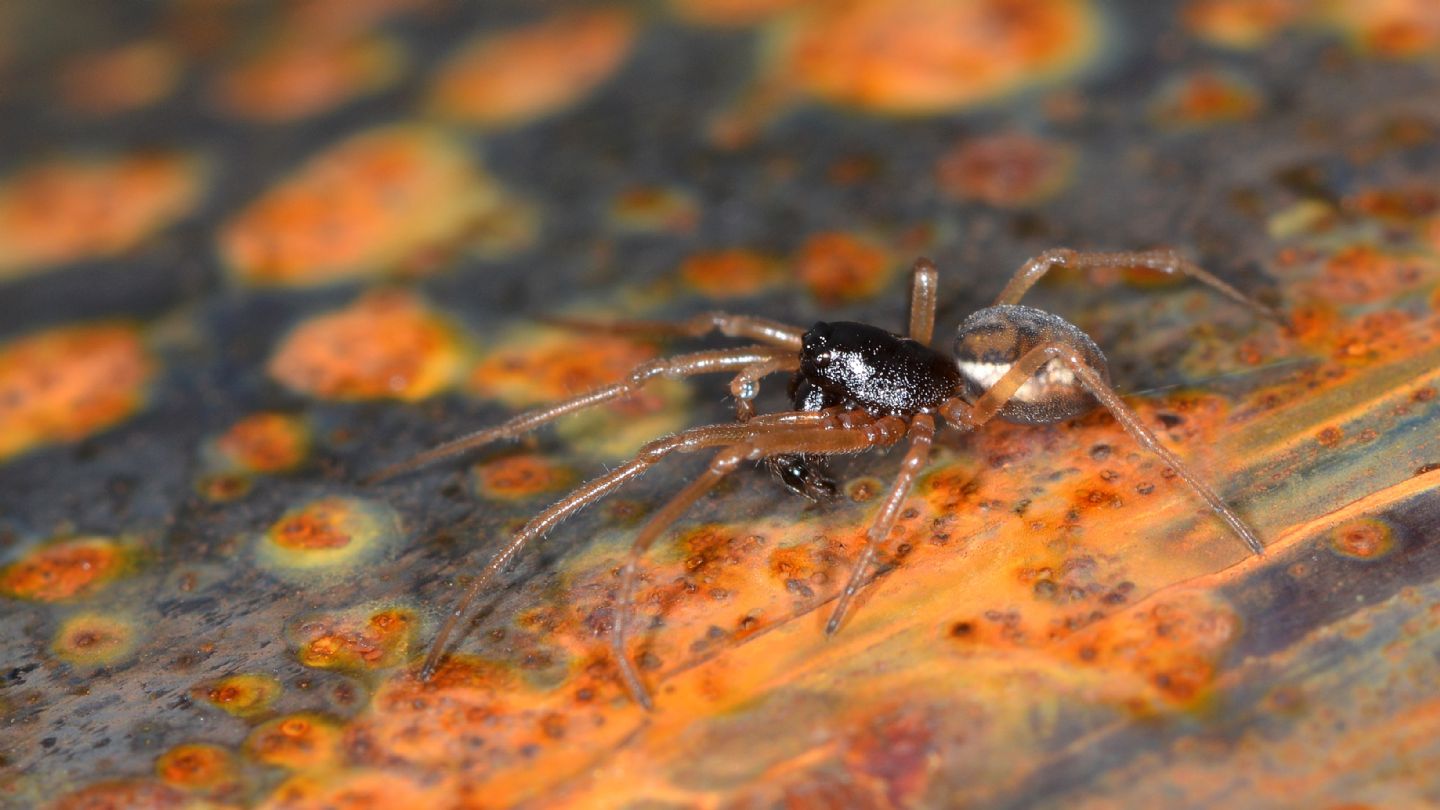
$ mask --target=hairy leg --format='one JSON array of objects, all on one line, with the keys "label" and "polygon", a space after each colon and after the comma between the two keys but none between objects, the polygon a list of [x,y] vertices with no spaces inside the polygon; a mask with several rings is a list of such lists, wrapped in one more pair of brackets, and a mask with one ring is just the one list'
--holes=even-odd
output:
[{"label": "hairy leg", "polygon": [[1198,477],[1172,452],[1162,444],[1156,434],[1143,424],[1135,413],[1073,347],[1062,343],[1047,343],[1034,348],[1019,358],[1009,370],[971,405],[958,397],[947,402],[941,411],[947,422],[962,430],[973,430],[988,422],[1038,370],[1054,359],[1065,363],[1079,381],[1114,417],[1141,446],[1155,454],[1188,484],[1247,546],[1255,555],[1264,555],[1264,546],[1255,530],[1242,519],[1203,481]]},{"label": "hairy leg", "polygon": [[1201,281],[1232,300],[1271,320],[1285,325],[1284,316],[1272,308],[1253,299],[1169,248],[1140,251],[1098,252],[1082,252],[1064,248],[1049,249],[1026,262],[1007,284],[996,300],[996,304],[1017,304],[1027,291],[1049,270],[1062,266],[1082,270],[1101,270],[1116,271],[1131,267],[1142,267],[1171,275],[1186,275]]},{"label": "hairy leg", "polygon": [[882,444],[893,443],[900,435],[893,425],[881,425],[862,415],[852,417],[847,414],[836,419],[836,424],[760,435],[726,448],[715,455],[704,473],[692,481],[649,519],[636,536],[622,571],[622,581],[617,603],[619,607],[612,633],[612,647],[625,685],[637,703],[648,710],[653,708],[653,703],[636,668],[626,653],[627,630],[634,613],[634,594],[641,557],[658,537],[726,476],[735,470],[742,461],[754,460],[778,453],[801,451],[809,454],[824,455],[857,452]]},{"label": "hairy leg", "polygon": [[867,533],[864,547],[824,629],[827,635],[832,635],[839,629],[851,602],[862,586],[865,574],[873,563],[878,547],[885,542],[894,526],[905,498],[928,461],[935,432],[934,418],[928,414],[920,414],[913,418],[909,427],[910,447],[901,464],[900,470]]},{"label": "hairy leg", "polygon": [[938,273],[934,264],[927,258],[922,257],[915,261],[913,271],[910,310],[909,337],[922,344],[929,345],[932,338],[937,305],[938,283]]},{"label": "hairy leg", "polygon": [[511,540],[468,585],[463,595],[447,616],[432,644],[421,670],[421,680],[429,680],[439,662],[449,639],[475,599],[510,559],[531,541],[544,536],[561,522],[581,509],[605,497],[626,483],[640,476],[668,455],[756,440],[774,434],[823,432],[825,421],[833,418],[832,414],[783,412],[757,418],[746,424],[715,425],[688,430],[647,443],[632,459],[603,475],[588,481],[526,523]]},{"label": "hairy leg", "polygon": [[559,316],[543,318],[543,322],[567,328],[615,334],[641,335],[663,337],[699,337],[716,332],[728,337],[739,337],[798,352],[801,348],[804,329],[760,317],[708,311],[683,321],[661,321],[629,320],[607,321]]},{"label": "hairy leg", "polygon": [[558,418],[636,393],[646,384],[657,377],[678,378],[702,374],[743,370],[790,356],[770,347],[747,347],[734,349],[698,352],[649,361],[633,369],[624,381],[600,388],[555,404],[521,413],[498,425],[468,434],[441,444],[399,463],[389,466],[366,479],[365,483],[377,483],[420,468],[440,460],[501,440],[518,437]]},{"label": "hairy leg", "polygon": [[745,367],[731,381],[730,390],[735,399],[737,420],[741,422],[749,421],[755,414],[753,400],[759,395],[759,382],[763,377],[782,371],[793,371],[799,367],[799,356],[786,354],[774,357]]}]

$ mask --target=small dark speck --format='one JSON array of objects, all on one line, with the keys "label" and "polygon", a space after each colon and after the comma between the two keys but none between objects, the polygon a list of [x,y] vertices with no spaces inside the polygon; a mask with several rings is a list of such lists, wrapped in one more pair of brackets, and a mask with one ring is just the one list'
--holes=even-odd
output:
[{"label": "small dark speck", "polygon": [[1091,448],[1090,453],[1093,460],[1103,460],[1109,457],[1112,451],[1112,447],[1106,444],[1097,444]]},{"label": "small dark speck", "polygon": [[56,738],[52,737],[48,737],[41,740],[42,747],[48,749],[54,747],[56,743]]},{"label": "small dark speck", "polygon": [[795,578],[786,579],[786,588],[793,593],[806,598],[810,598],[814,596],[814,591],[802,580]]},{"label": "small dark speck", "polygon": [[1416,468],[1415,475],[1422,475],[1436,470],[1440,470],[1440,463],[1428,463]]},{"label": "small dark speck", "polygon": [[1184,417],[1176,414],[1162,412],[1157,414],[1157,418],[1168,428],[1173,428],[1184,423]]},{"label": "small dark speck", "polygon": [[967,621],[963,621],[953,624],[950,630],[950,636],[958,638],[963,638],[968,637],[972,634],[974,629],[971,623]]}]

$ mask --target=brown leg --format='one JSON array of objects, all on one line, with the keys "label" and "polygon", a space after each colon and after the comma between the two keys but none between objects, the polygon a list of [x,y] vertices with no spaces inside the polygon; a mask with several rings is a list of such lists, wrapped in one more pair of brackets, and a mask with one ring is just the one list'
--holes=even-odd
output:
[{"label": "brown leg", "polygon": [[862,586],[865,574],[873,563],[878,547],[885,542],[894,526],[905,498],[928,461],[935,431],[934,418],[926,413],[914,416],[909,429],[910,447],[902,462],[900,471],[866,535],[865,545],[835,606],[825,628],[826,636],[832,635],[839,629],[851,602]]},{"label": "brown leg", "polygon": [[508,561],[529,542],[545,535],[561,522],[581,509],[603,498],[631,480],[638,477],[668,455],[678,452],[692,452],[706,448],[752,441],[771,435],[843,432],[812,427],[834,418],[832,414],[783,412],[759,417],[746,424],[716,425],[691,429],[648,443],[629,461],[605,474],[587,482],[530,520],[471,582],[440,628],[422,667],[421,678],[428,681],[443,654],[450,636],[467,613],[473,601]]},{"label": "brown leg", "polygon": [[1078,351],[1062,343],[1048,343],[1035,347],[1019,358],[1011,368],[971,405],[956,397],[940,409],[947,422],[962,430],[974,430],[990,420],[1041,367],[1054,360],[1065,363],[1079,381],[1114,417],[1141,446],[1158,456],[1182,478],[1256,555],[1264,555],[1264,546],[1256,532],[1227,505],[1172,452],[1162,444],[1158,438],[1121,399],[1096,371],[1086,364]]},{"label": "brown leg", "polygon": [[649,711],[654,706],[638,671],[626,653],[627,629],[633,616],[635,588],[640,560],[656,538],[743,461],[754,460],[770,455],[798,451],[818,455],[856,452],[894,441],[900,435],[893,425],[873,422],[863,415],[847,415],[844,421],[849,427],[830,426],[804,429],[794,429],[755,437],[722,450],[714,457],[705,472],[690,483],[647,521],[635,538],[622,571],[622,581],[617,603],[618,609],[612,634],[612,648],[625,685],[637,703]]},{"label": "brown leg", "polygon": [[932,338],[937,304],[938,274],[934,264],[928,259],[923,257],[916,260],[913,271],[910,311],[909,337],[922,344],[929,345]]},{"label": "brown leg", "polygon": [[1064,248],[1056,248],[1044,252],[1028,261],[1010,280],[997,298],[996,304],[1017,304],[1026,292],[1047,272],[1058,265],[1084,271],[1093,270],[1116,271],[1131,267],[1142,267],[1172,275],[1184,274],[1203,282],[1227,297],[1274,321],[1285,324],[1285,318],[1274,309],[1251,298],[1169,248],[1141,251],[1101,252],[1081,252]]},{"label": "brown leg", "polygon": [[798,352],[802,345],[803,329],[764,318],[710,311],[680,322],[635,320],[605,321],[560,316],[544,318],[542,322],[573,329],[610,333],[666,337],[699,337],[714,332],[730,337],[744,338]]},{"label": "brown leg", "polygon": [[749,421],[755,414],[753,400],[759,395],[759,382],[763,377],[782,371],[792,371],[798,368],[799,358],[794,355],[784,355],[750,365],[741,370],[731,381],[730,390],[736,401],[736,419],[741,422]]},{"label": "brown leg", "polygon": [[787,356],[767,347],[749,347],[735,349],[700,352],[659,359],[645,363],[632,370],[625,381],[600,388],[556,404],[522,413],[499,425],[472,433],[444,443],[404,461],[388,467],[364,480],[367,485],[383,481],[455,455],[504,439],[515,438],[563,416],[636,393],[649,381],[658,377],[679,378],[701,374],[743,370]]}]

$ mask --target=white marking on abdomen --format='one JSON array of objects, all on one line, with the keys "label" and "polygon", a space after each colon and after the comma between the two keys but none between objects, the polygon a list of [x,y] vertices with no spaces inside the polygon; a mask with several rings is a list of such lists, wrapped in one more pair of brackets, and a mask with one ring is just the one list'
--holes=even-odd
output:
[{"label": "white marking on abdomen", "polygon": [[[1046,398],[1047,394],[1054,388],[1069,388],[1075,385],[1076,379],[1072,370],[1060,360],[1050,360],[1037,373],[1017,390],[1013,398],[1029,404]],[[1014,365],[1009,363],[987,363],[961,360],[957,362],[960,372],[969,380],[979,385],[982,390],[987,390],[997,383]]]}]

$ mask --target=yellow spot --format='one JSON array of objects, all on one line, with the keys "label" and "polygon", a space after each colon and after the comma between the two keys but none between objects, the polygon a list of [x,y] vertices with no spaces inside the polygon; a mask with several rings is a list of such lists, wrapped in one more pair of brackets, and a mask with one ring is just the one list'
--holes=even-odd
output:
[{"label": "yellow spot", "polygon": [[388,607],[380,609],[360,608],[333,614],[325,614],[307,618],[300,622],[293,635],[299,649],[299,660],[305,666],[346,671],[371,671],[395,666],[403,663],[409,651],[417,623],[413,612],[405,608]]},{"label": "yellow spot", "polygon": [[199,700],[203,700],[233,715],[240,717],[252,717],[265,712],[283,690],[280,682],[271,676],[262,674],[239,674],[224,677],[218,680],[196,686],[191,693]]},{"label": "yellow spot", "polygon": [[96,667],[113,665],[127,660],[135,651],[137,643],[137,629],[134,623],[111,614],[93,613],[83,613],[71,617],[62,624],[51,645],[52,652],[61,660],[76,667]]},{"label": "yellow spot", "polygon": [[333,496],[320,499],[300,506],[286,513],[259,539],[257,553],[258,564],[275,574],[292,579],[315,573],[347,572],[377,559],[400,539],[398,518],[386,505],[354,498]]},{"label": "yellow spot", "polygon": [[1330,532],[1329,541],[1332,549],[1343,556],[1368,560],[1384,556],[1394,549],[1395,544],[1393,531],[1389,525],[1382,520],[1370,518],[1361,518],[1347,522]]},{"label": "yellow spot", "polygon": [[454,328],[407,291],[382,291],[365,295],[346,308],[310,318],[288,334],[267,366],[272,377],[293,390],[319,398],[347,400],[389,398],[410,401],[426,398],[449,385],[461,366],[461,341]]}]

